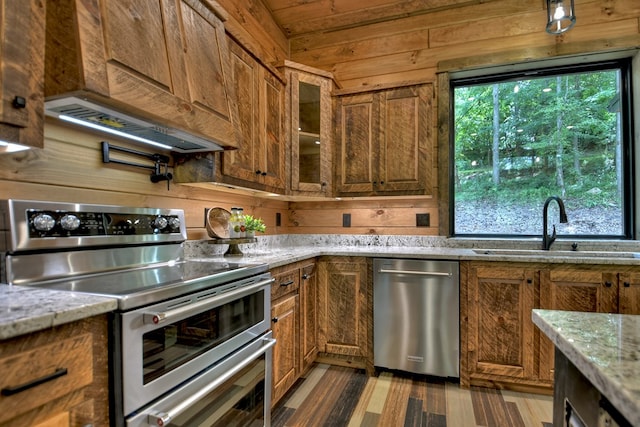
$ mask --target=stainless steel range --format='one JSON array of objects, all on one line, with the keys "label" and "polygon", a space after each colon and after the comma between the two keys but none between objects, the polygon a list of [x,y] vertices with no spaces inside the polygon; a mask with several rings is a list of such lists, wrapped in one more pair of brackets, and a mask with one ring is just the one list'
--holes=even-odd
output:
[{"label": "stainless steel range", "polygon": [[118,309],[110,318],[110,406],[111,424],[115,426],[231,426],[269,426],[272,345],[269,316],[271,275],[266,264],[246,264],[205,260],[184,260],[184,245],[187,237],[183,210],[160,209],[16,200],[1,200],[0,205],[0,222],[3,281],[13,285],[24,285],[110,296],[118,299]]}]

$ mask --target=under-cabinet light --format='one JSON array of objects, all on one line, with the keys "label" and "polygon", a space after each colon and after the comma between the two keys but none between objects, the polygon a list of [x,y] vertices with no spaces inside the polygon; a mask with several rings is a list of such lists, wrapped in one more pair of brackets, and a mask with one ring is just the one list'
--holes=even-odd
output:
[{"label": "under-cabinet light", "polygon": [[0,153],[10,153],[22,151],[30,149],[30,147],[23,145],[15,143],[0,140]]},{"label": "under-cabinet light", "polygon": [[111,134],[124,138],[151,145],[167,150],[171,150],[173,148],[171,146],[154,141],[144,138],[133,135],[128,134],[108,127],[103,126],[93,123],[81,120],[75,118],[67,115],[60,115],[59,118],[72,123],[90,128]]}]

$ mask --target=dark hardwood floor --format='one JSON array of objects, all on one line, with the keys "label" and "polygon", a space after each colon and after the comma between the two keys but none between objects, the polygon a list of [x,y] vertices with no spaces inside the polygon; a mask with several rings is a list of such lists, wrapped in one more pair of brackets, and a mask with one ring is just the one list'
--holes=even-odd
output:
[{"label": "dark hardwood floor", "polygon": [[462,390],[457,383],[431,377],[383,371],[378,377],[368,377],[363,370],[321,364],[317,364],[285,395],[272,411],[272,427],[293,426],[342,426],[385,427],[404,426],[427,427],[551,427],[552,413],[552,397],[477,387]]}]

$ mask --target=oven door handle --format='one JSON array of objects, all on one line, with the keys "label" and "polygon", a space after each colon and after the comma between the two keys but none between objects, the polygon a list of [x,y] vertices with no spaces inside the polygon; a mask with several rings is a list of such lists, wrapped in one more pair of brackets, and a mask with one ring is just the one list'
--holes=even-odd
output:
[{"label": "oven door handle", "polygon": [[243,294],[248,294],[256,290],[274,282],[275,278],[261,281],[254,284],[236,289],[223,294],[216,295],[193,304],[189,304],[175,309],[161,312],[152,312],[143,314],[143,322],[146,324],[152,324],[157,325],[169,321],[174,318],[193,312],[197,312],[209,305],[213,302],[222,298],[226,299],[233,298]]},{"label": "oven door handle", "polygon": [[235,366],[217,378],[208,385],[181,402],[180,404],[167,411],[152,413],[147,416],[147,423],[151,426],[156,426],[160,427],[168,425],[172,419],[180,414],[235,375],[259,357],[269,349],[275,345],[276,340],[272,338],[263,338],[264,345]]}]

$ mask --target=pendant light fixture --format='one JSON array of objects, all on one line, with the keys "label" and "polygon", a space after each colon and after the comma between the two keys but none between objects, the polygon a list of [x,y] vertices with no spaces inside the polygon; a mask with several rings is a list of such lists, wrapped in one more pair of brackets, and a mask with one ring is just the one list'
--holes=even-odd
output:
[{"label": "pendant light fixture", "polygon": [[547,20],[546,31],[551,34],[560,34],[565,32],[571,28],[575,24],[576,20],[574,5],[574,0],[546,0],[547,10]]}]

